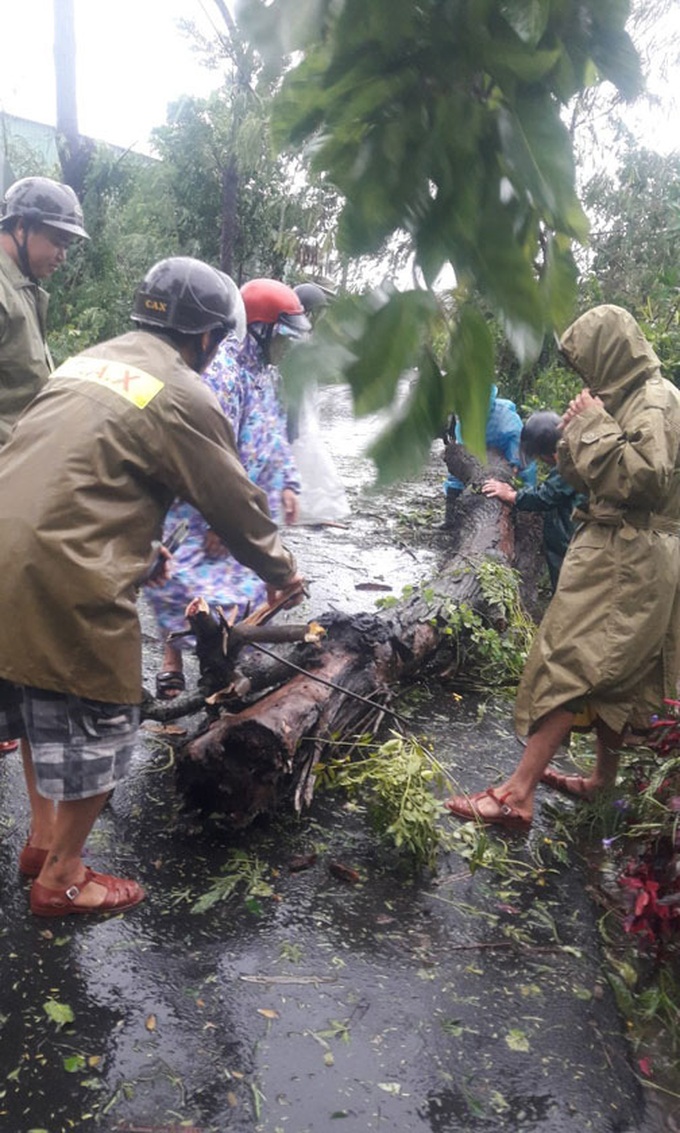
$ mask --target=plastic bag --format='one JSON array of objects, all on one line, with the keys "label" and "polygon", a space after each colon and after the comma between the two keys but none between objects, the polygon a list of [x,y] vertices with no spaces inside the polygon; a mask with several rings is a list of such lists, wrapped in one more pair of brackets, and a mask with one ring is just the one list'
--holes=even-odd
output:
[{"label": "plastic bag", "polygon": [[299,497],[299,522],[310,523],[341,520],[349,516],[350,508],[346,493],[329,449],[321,436],[316,402],[315,391],[309,390],[303,399],[299,417],[299,436],[291,443],[291,449],[301,482],[301,491]]}]

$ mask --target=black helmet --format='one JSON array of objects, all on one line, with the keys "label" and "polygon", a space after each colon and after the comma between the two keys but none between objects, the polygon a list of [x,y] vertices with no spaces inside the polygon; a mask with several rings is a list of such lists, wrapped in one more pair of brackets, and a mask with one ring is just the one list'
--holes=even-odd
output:
[{"label": "black helmet", "polygon": [[329,301],[327,293],[319,286],[313,283],[304,283],[293,287],[305,312],[308,316],[317,312],[328,305]]},{"label": "black helmet", "polygon": [[549,456],[555,453],[560,435],[561,416],[555,412],[548,410],[541,410],[533,413],[529,416],[522,429],[520,440],[520,449],[525,462],[535,458]]},{"label": "black helmet", "polygon": [[166,328],[193,335],[220,328],[226,332],[235,328],[238,318],[239,308],[234,293],[217,270],[194,258],[181,256],[164,259],[150,269],[136,292],[131,317],[136,322],[162,328]]},{"label": "black helmet", "polygon": [[8,188],[3,199],[0,220],[0,226],[5,227],[6,222],[14,218],[21,219],[28,225],[44,224],[82,238],[90,239],[84,227],[83,212],[74,190],[69,186],[45,177],[27,177],[16,182]]}]

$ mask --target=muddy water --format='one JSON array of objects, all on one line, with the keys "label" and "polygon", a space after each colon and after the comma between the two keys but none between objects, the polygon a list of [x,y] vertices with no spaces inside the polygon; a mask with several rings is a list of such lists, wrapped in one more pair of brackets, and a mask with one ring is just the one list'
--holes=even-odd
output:
[{"label": "muddy water", "polygon": [[[550,854],[550,820],[541,816],[529,840],[489,836],[497,868],[472,872],[458,852],[443,856],[437,875],[413,877],[392,853],[379,846],[362,808],[323,796],[300,820],[286,814],[234,840],[213,820],[199,826],[183,813],[174,790],[170,740],[142,731],[131,775],[106,808],[88,844],[88,859],[96,866],[138,878],[148,888],[148,902],[126,916],[111,919],[36,921],[27,912],[27,886],[15,873],[27,817],[16,756],[0,762],[0,961],[0,1133],[63,1133],[67,1130],[322,1133],[329,1129],[496,1133],[529,1129],[549,1133],[652,1133],[666,1118],[652,1113],[633,1071],[624,1029],[604,976],[594,909],[578,865],[559,866]],[[379,495],[364,494],[371,471],[356,449],[375,423],[349,424],[343,393],[325,399],[324,424],[354,508],[348,528],[296,529],[288,537],[313,584],[308,609],[368,609],[381,596],[428,576],[446,554],[446,534],[432,530],[441,519],[441,467],[436,449],[422,480]],[[482,787],[513,765],[517,755],[506,702],[458,701],[443,689],[429,689],[410,709],[421,735],[466,788]],[[243,886],[202,914],[191,911],[239,850],[249,881],[260,880],[249,897]],[[159,656],[146,620],[145,668],[150,681]],[[339,863],[355,872],[357,882],[344,881],[332,869]],[[310,868],[293,873],[291,861],[308,854]]]}]

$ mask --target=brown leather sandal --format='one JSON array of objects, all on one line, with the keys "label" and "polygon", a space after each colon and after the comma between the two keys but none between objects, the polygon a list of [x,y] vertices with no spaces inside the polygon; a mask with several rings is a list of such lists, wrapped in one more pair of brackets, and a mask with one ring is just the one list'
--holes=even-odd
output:
[{"label": "brown leather sandal", "polygon": [[[52,917],[72,914],[95,915],[115,914],[129,910],[144,900],[146,893],[137,882],[99,873],[86,866],[84,880],[78,885],[72,885],[65,889],[53,890],[34,880],[30,895],[30,909],[35,916]],[[79,906],[74,903],[85,885],[90,882],[94,882],[105,887],[107,891],[102,903],[96,906]]]},{"label": "brown leather sandal", "polygon": [[48,850],[32,846],[29,837],[20,854],[18,862],[18,867],[21,874],[27,877],[36,878],[40,873],[44,865],[48,855]]},{"label": "brown leather sandal", "polygon": [[586,781],[584,777],[577,774],[571,775],[563,774],[548,768],[541,777],[541,783],[570,797],[577,798],[583,801],[590,801],[594,793],[586,787]]},{"label": "brown leather sandal", "polygon": [[[486,825],[498,825],[508,829],[520,831],[528,831],[533,822],[520,813],[517,809],[507,802],[507,795],[498,795],[491,787],[470,796],[455,796],[447,800],[444,805],[456,817],[480,822]],[[486,798],[491,798],[500,810],[494,815],[488,815],[481,813],[476,804]]]}]

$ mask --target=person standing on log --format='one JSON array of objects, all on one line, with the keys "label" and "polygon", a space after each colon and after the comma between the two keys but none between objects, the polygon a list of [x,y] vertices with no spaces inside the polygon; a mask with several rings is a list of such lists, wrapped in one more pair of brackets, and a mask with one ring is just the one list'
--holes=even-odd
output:
[{"label": "person standing on log", "polygon": [[[0,210],[0,448],[5,444],[18,417],[47,381],[53,367],[45,336],[48,294],[40,285],[65,261],[70,244],[75,238],[89,239],[84,227],[83,213],[75,193],[69,186],[44,177],[27,177],[16,182],[7,189]],[[0,754],[17,749],[17,739],[0,740]]]},{"label": "person standing on log", "polygon": [[[449,799],[446,805],[456,817],[525,830],[532,822],[535,789],[540,782],[585,800],[615,783],[625,731],[645,729],[665,697],[675,696],[680,665],[680,391],[661,375],[659,360],[634,318],[619,306],[601,305],[585,313],[568,328],[561,340],[561,355],[585,383],[563,416],[563,434],[557,450],[559,472],[579,491],[588,493],[588,505],[575,513],[577,530],[567,551],[555,594],[536,634],[519,687],[515,711],[516,732],[528,738],[519,765],[500,787]],[[596,737],[596,763],[589,777],[559,774],[548,767],[560,744],[584,712],[593,721]]]},{"label": "person standing on log", "polygon": [[271,600],[299,600],[302,580],[269,515],[264,494],[250,482],[238,458],[231,429],[212,392],[197,378],[234,322],[233,295],[214,268],[188,257],[163,259],[150,270],[136,294],[132,315],[137,329],[65,361],[23,415],[0,456],[0,570],[3,580],[0,610],[4,632],[0,641],[0,734],[13,727],[29,737],[39,806],[32,805],[30,836],[19,860],[20,871],[34,878],[30,896],[31,911],[38,916],[119,912],[137,905],[145,893],[137,882],[95,872],[85,866],[80,853],[109,792],[125,777],[132,752],[142,696],[141,631],[136,610],[136,591],[155,565],[164,516],[175,497],[190,500],[237,557],[263,576]]},{"label": "person standing on log", "polygon": [[[250,479],[265,493],[270,514],[278,524],[295,522],[300,482],[286,434],[286,415],[279,396],[280,376],[275,364],[289,343],[307,335],[312,328],[293,289],[276,280],[255,279],[243,285],[239,301],[245,309],[246,336],[227,335],[202,376],[232,426],[240,459]],[[188,535],[174,556],[169,584],[148,594],[160,632],[166,640],[162,667],[155,680],[158,698],[173,699],[185,688],[182,651],[174,641],[166,641],[169,633],[187,631],[186,606],[198,594],[208,602],[231,610],[235,605],[241,618],[249,607],[260,606],[266,599],[265,585],[259,575],[238,559],[194,507],[183,499],[174,502],[166,521],[166,535],[181,522],[187,522]]]},{"label": "person standing on log", "polygon": [[499,499],[520,511],[541,513],[543,517],[543,552],[547,563],[552,592],[556,589],[561,566],[574,530],[572,515],[574,508],[583,506],[587,498],[564,479],[557,468],[556,450],[561,431],[562,417],[554,411],[542,410],[531,414],[523,426],[520,441],[522,457],[525,463],[538,460],[549,466],[548,476],[539,484],[518,489],[503,480],[489,479],[480,488],[486,496]]}]

